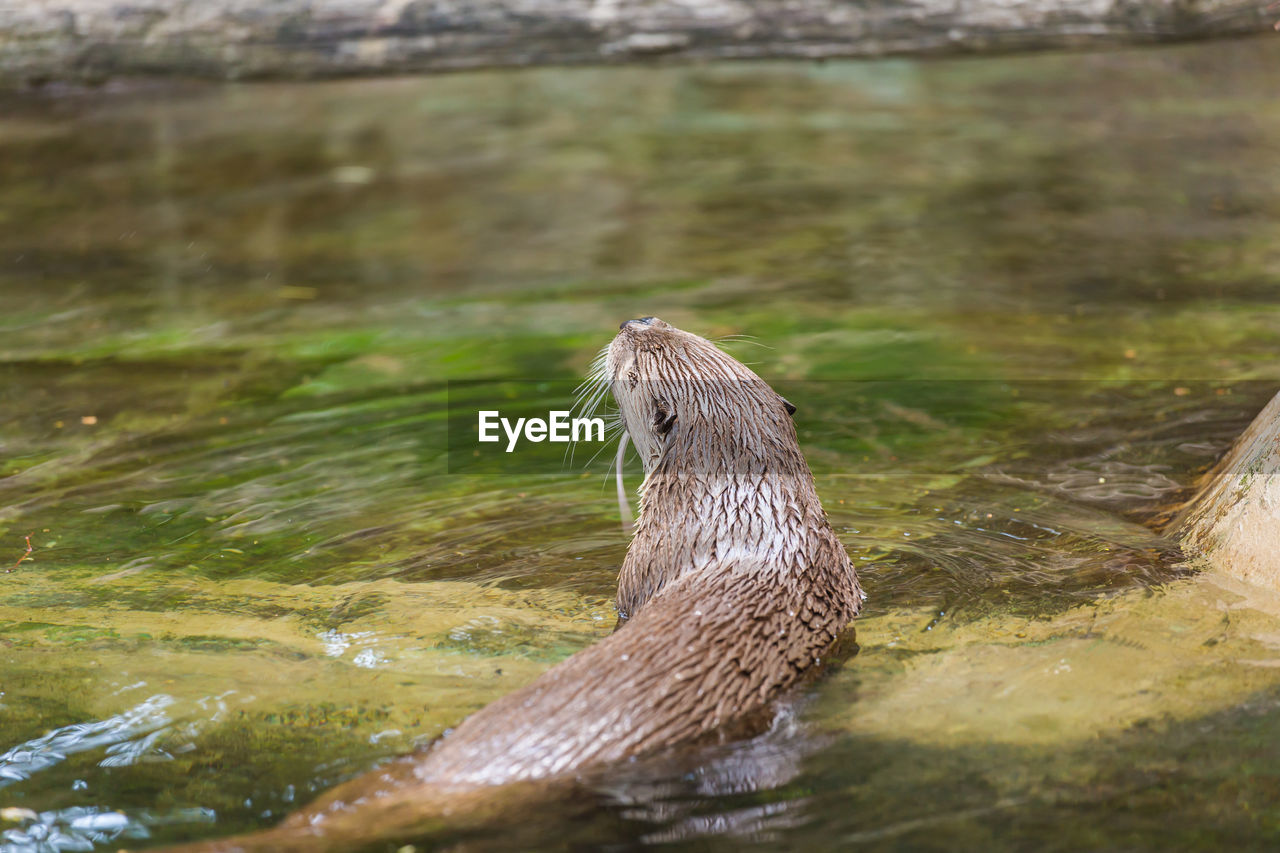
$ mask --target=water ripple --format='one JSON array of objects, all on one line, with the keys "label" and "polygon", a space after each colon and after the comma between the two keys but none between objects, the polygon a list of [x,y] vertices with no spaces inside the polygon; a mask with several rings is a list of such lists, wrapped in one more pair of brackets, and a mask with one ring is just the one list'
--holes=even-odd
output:
[{"label": "water ripple", "polygon": [[164,694],[158,694],[127,710],[100,721],[74,724],[58,728],[39,738],[14,746],[0,756],[0,787],[27,779],[33,774],[64,761],[69,755],[106,747],[109,754],[99,766],[120,766],[134,763],[144,756],[163,753],[155,747],[172,721],[166,710],[175,703],[174,697]]}]

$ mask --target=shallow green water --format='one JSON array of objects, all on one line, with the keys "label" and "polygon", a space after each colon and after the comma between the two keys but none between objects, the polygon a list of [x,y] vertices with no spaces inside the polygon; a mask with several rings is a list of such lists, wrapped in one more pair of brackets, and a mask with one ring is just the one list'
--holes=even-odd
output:
[{"label": "shallow green water", "polygon": [[1280,383],[1280,101],[1280,47],[1261,40],[1136,52],[965,61],[541,71],[305,85],[218,86],[0,99],[0,562],[13,566],[31,535],[33,554],[0,580],[0,806],[41,812],[39,820],[9,821],[4,851],[134,846],[266,826],[319,791],[431,737],[611,629],[613,580],[626,544],[601,467],[477,476],[451,474],[445,407],[451,380],[576,379],[622,319],[652,314],[707,336],[750,334],[762,345],[724,344],[790,397],[820,492],[869,592],[856,659],[809,691],[798,719],[751,743],[618,769],[593,802],[523,816],[468,843],[486,850],[641,843],[715,849],[1268,847],[1280,840],[1280,607],[1261,593],[1197,574],[1153,528]]}]

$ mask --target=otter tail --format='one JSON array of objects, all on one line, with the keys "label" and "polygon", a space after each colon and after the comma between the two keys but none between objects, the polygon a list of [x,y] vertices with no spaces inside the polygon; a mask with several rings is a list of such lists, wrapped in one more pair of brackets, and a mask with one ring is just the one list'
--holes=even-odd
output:
[{"label": "otter tail", "polygon": [[343,853],[381,842],[399,843],[467,832],[496,825],[516,815],[529,813],[529,807],[564,798],[564,784],[551,780],[500,785],[449,787],[420,782],[411,783],[394,767],[411,768],[414,762],[401,758],[388,773],[369,773],[334,789],[271,829],[162,849],[164,853]]}]

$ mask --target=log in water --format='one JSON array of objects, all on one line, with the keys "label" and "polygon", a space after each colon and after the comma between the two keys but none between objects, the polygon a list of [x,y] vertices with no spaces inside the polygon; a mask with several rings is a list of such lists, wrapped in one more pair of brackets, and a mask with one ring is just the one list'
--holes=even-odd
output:
[{"label": "log in water", "polygon": [[1112,4],[1095,0],[964,0],[876,0],[868,4],[829,0],[491,0],[481,3],[428,0],[279,0],[268,5],[256,0],[60,0],[35,3],[0,1],[0,83],[101,80],[120,75],[173,75],[221,78],[298,77],[434,71],[476,67],[614,63],[659,57],[687,59],[808,58],[999,51],[1106,43],[1137,43],[1268,32],[1279,15],[1265,0],[1206,0],[1194,4],[1165,0],[1126,0]]}]

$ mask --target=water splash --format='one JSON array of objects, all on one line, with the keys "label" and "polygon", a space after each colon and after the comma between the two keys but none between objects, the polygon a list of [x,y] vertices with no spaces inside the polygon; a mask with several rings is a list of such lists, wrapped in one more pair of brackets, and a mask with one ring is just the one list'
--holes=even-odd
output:
[{"label": "water splash", "polygon": [[58,810],[46,811],[24,820],[21,826],[0,832],[0,853],[71,853],[75,851],[92,851],[103,845],[122,840],[144,840],[151,837],[151,827],[208,823],[216,822],[216,814],[209,809],[195,808],[178,809],[162,815],[143,812],[133,816],[99,807],[78,806]]},{"label": "water splash", "polygon": [[167,710],[176,702],[170,695],[157,694],[128,710],[100,721],[69,725],[56,729],[41,737],[15,746],[0,755],[0,787],[28,779],[33,774],[64,761],[69,755],[107,747],[108,757],[99,762],[101,766],[124,766],[149,757],[169,757],[158,745],[172,722]]}]

